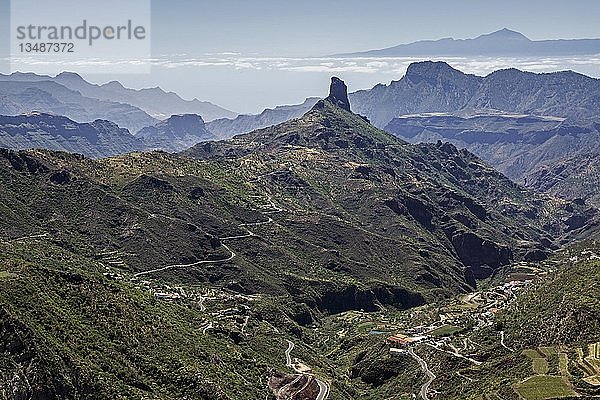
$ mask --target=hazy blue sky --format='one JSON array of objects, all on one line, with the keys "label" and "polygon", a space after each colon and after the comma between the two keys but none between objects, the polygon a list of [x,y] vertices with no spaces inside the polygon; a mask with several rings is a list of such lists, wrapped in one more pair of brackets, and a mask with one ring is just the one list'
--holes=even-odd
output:
[{"label": "hazy blue sky", "polygon": [[[437,39],[445,37],[470,38],[506,27],[520,32],[534,40],[564,38],[600,38],[600,0],[412,0],[408,1],[392,0],[221,0],[209,1],[177,0],[152,0],[152,65],[150,74],[109,74],[100,66],[92,70],[70,65],[64,68],[80,73],[89,80],[98,84],[117,78],[127,86],[138,88],[158,86],[178,93],[184,97],[210,101],[239,112],[257,112],[266,107],[302,102],[307,96],[325,96],[331,74],[345,79],[351,91],[402,78],[408,64],[415,59],[393,60],[346,60],[306,59],[330,54],[380,48],[426,39]],[[514,67],[538,72],[570,69],[600,78],[600,56],[590,59],[563,60],[549,59],[453,59],[445,60],[462,71],[484,75],[498,68]],[[8,0],[0,0],[0,55],[5,54],[9,39]],[[36,64],[29,64],[18,69],[36,72]],[[0,72],[9,72],[8,64],[0,62]],[[78,8],[83,7],[85,0],[78,0]]]},{"label": "hazy blue sky", "polygon": [[507,27],[521,32],[533,39],[599,37],[600,0],[409,0],[371,0],[367,1],[349,0],[235,0],[201,1],[178,0],[162,1],[154,0],[153,4],[153,38],[155,51],[220,52],[224,51],[255,52],[265,55],[318,55],[383,47],[424,39],[435,39],[445,37],[465,38]]}]

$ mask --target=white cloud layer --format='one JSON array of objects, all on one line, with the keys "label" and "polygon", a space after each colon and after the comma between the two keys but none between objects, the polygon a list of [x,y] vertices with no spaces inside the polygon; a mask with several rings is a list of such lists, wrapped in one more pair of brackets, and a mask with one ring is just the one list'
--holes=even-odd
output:
[{"label": "white cloud layer", "polygon": [[[304,58],[246,57],[236,53],[221,53],[219,54],[208,54],[202,57],[190,57],[184,54],[162,56],[139,60],[92,59],[88,58],[70,62],[48,61],[43,58],[26,57],[26,58],[12,58],[12,70],[34,70],[47,73],[58,72],[73,66],[82,72],[91,72],[99,67],[119,65],[124,73],[128,68],[143,65],[171,70],[181,68],[222,68],[236,70],[281,71],[304,73],[349,73],[394,75],[399,77],[404,74],[409,64],[423,59],[410,57],[402,58],[391,57],[385,58]],[[431,57],[432,60],[443,60],[463,72],[484,75],[496,70],[512,67],[533,72],[550,72],[570,69],[600,78],[600,55],[584,57],[506,58],[489,57],[469,58]]]}]

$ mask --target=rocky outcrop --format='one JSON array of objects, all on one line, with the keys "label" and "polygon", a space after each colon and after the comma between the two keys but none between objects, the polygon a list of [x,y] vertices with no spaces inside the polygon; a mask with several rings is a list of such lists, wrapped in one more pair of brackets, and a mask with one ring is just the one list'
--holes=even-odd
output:
[{"label": "rocky outcrop", "polygon": [[23,152],[19,152],[14,150],[4,149],[0,149],[0,156],[6,159],[14,169],[20,172],[28,172],[32,174],[39,173],[45,173],[49,171],[49,167],[44,164],[37,158],[31,156]]},{"label": "rocky outcrop", "polygon": [[336,105],[350,112],[350,104],[348,98],[347,87],[345,83],[340,79],[336,77],[332,77],[331,80],[329,95],[326,99]]},{"label": "rocky outcrop", "polygon": [[[323,313],[338,313],[350,310],[377,310],[382,304],[401,308],[403,303],[375,293],[370,277],[395,272],[398,264],[381,265],[379,261],[398,257],[402,266],[411,269],[406,274],[419,286],[449,290],[462,290],[515,260],[541,258],[553,243],[546,243],[542,247],[524,248],[520,243],[536,243],[543,238],[567,239],[568,225],[577,226],[577,220],[568,217],[581,214],[582,207],[568,209],[560,204],[553,206],[554,213],[542,215],[535,211],[545,208],[548,200],[524,190],[467,151],[447,143],[411,145],[373,127],[356,115],[336,105],[344,93],[343,83],[333,78],[330,97],[319,101],[304,117],[280,125],[237,136],[232,140],[202,143],[183,153],[195,158],[237,160],[241,163],[250,155],[264,165],[260,181],[280,194],[284,190],[307,209],[318,207],[322,221],[302,217],[294,218],[294,227],[313,243],[319,243],[328,253],[315,255],[314,265],[320,265],[334,275],[351,273],[363,284],[309,282],[290,278],[285,288],[300,301]],[[346,219],[345,213],[357,216],[356,220],[383,235],[377,239],[369,238],[323,215]],[[386,237],[399,240],[406,236],[417,238],[414,246],[391,245],[381,254]],[[411,76],[421,76],[431,69],[427,65],[412,68]],[[442,64],[429,66],[434,70],[450,68]],[[384,279],[390,287],[395,284]]]}]

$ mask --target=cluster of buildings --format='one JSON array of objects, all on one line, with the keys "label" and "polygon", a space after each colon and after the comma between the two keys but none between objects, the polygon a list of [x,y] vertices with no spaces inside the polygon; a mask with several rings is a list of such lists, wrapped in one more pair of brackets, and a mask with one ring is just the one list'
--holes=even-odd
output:
[{"label": "cluster of buildings", "polygon": [[390,336],[386,338],[386,342],[392,345],[400,345],[402,346],[417,343],[427,338],[427,336],[410,336],[402,334],[395,334],[397,335]]},{"label": "cluster of buildings", "polygon": [[178,300],[183,298],[184,297],[180,294],[176,292],[154,292],[153,295],[154,298],[159,300],[174,301]]},{"label": "cluster of buildings", "polygon": [[475,322],[474,330],[476,330],[493,323],[494,317],[498,310],[504,308],[516,298],[514,292],[522,290],[532,283],[532,280],[525,279],[523,280],[511,280],[489,290],[473,293],[466,295],[462,298],[462,302],[472,306],[461,310],[454,311],[439,315],[439,319],[431,324],[415,326],[408,329],[401,333],[395,334],[386,338],[386,343],[390,344],[390,352],[404,352],[401,348],[425,341],[429,344],[430,340],[435,337],[434,343],[442,344],[450,338],[437,337],[435,331],[450,326],[462,326]]}]

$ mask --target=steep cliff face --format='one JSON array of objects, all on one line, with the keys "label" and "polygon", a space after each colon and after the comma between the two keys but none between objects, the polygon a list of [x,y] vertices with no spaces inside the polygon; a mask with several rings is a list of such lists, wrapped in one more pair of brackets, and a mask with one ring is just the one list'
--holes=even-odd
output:
[{"label": "steep cliff face", "polygon": [[311,400],[316,399],[320,391],[320,389],[315,377],[310,375],[292,375],[275,372],[270,376],[268,384],[274,395],[277,400]]},{"label": "steep cliff face", "polygon": [[376,126],[382,128],[394,118],[401,115],[428,112],[446,112],[459,110],[464,108],[475,94],[483,78],[473,75],[465,74],[451,67],[443,62],[422,62],[411,64],[408,68],[405,76],[387,86],[382,84],[377,85],[371,89],[350,93],[350,101],[353,111],[366,116]]}]

